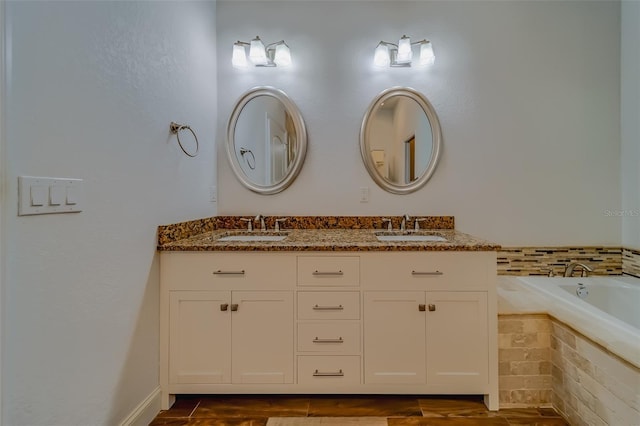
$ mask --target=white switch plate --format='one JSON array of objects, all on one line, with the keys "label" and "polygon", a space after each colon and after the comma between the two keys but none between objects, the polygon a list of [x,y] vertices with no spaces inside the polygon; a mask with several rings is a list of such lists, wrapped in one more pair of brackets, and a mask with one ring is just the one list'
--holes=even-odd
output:
[{"label": "white switch plate", "polygon": [[19,199],[18,216],[60,213],[69,213],[82,211],[82,179],[21,176],[18,179],[18,193]]},{"label": "white switch plate", "polygon": [[215,186],[210,186],[209,189],[209,201],[212,202],[217,202],[217,187]]},{"label": "white switch plate", "polygon": [[369,188],[367,187],[360,187],[360,201],[361,203],[365,203],[369,202]]}]

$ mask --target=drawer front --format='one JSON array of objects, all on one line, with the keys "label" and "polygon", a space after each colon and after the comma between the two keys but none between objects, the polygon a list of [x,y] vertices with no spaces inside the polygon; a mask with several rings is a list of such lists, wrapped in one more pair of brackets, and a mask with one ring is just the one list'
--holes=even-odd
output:
[{"label": "drawer front", "polygon": [[161,280],[163,287],[168,290],[217,290],[256,289],[275,290],[292,289],[295,285],[295,255],[267,253],[196,253],[192,252],[178,253],[166,252],[161,255]]},{"label": "drawer front", "polygon": [[361,258],[362,266],[362,286],[368,289],[428,290],[450,291],[487,290],[490,285],[495,285],[496,257],[495,252],[395,252],[393,253],[369,253]]},{"label": "drawer front", "polygon": [[297,260],[297,281],[299,286],[358,286],[360,283],[360,266],[359,257],[355,256],[299,256]]},{"label": "drawer front", "polygon": [[298,356],[298,384],[305,384],[333,386],[342,384],[355,385],[360,384],[360,356]]},{"label": "drawer front", "polygon": [[297,305],[298,319],[308,319],[312,320],[325,319],[329,320],[342,319],[360,319],[360,292],[319,292],[306,291],[297,293]]},{"label": "drawer front", "polygon": [[324,352],[348,354],[360,353],[360,324],[356,322],[332,321],[334,322],[322,322],[302,323],[298,324],[297,337],[298,352]]}]

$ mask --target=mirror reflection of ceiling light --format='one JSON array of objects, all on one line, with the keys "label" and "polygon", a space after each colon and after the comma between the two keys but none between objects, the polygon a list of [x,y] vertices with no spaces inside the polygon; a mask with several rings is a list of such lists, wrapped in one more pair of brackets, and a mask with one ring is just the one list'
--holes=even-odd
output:
[{"label": "mirror reflection of ceiling light", "polygon": [[417,62],[419,66],[425,66],[432,65],[435,61],[435,57],[432,45],[430,41],[425,39],[412,43],[410,37],[403,35],[398,42],[398,44],[382,41],[380,41],[375,50],[374,57],[374,65],[381,67],[411,67],[413,60],[413,46],[419,46],[419,58]]},{"label": "mirror reflection of ceiling light", "polygon": [[[268,44],[266,48],[259,36],[257,36],[249,42],[238,41],[234,43],[232,55],[232,65],[236,68],[247,68],[251,66],[264,67],[283,67],[290,66],[292,62],[290,50],[284,40]],[[247,55],[247,47],[249,47],[249,51]]]}]

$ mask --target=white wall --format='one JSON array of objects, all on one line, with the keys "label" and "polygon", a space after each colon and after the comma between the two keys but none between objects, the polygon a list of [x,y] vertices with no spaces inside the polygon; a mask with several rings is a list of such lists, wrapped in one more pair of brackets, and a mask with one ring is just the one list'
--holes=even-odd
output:
[{"label": "white wall", "polygon": [[[155,249],[157,225],[216,215],[215,204],[208,202],[208,189],[215,177],[216,76],[215,57],[215,2],[115,2],[9,1],[6,5],[7,44],[6,165],[3,175],[9,192],[2,199],[7,266],[4,298],[3,425],[110,425],[117,424],[158,387],[158,264]],[[17,217],[17,177],[21,175],[84,178],[84,212],[75,214]],[[192,160],[182,153],[168,128],[171,120],[192,125],[200,140],[200,154]]]},{"label": "white wall", "polygon": [[621,27],[622,31],[621,54],[622,61],[621,72],[621,144],[622,172],[621,177],[622,199],[622,243],[624,247],[640,249],[640,76],[640,51],[638,47],[640,40],[640,1],[624,0],[621,6]]},{"label": "white wall", "polygon": [[[621,218],[606,216],[605,210],[620,209],[620,3],[611,1],[565,2],[528,1],[380,2],[346,1],[275,2],[219,1],[217,10],[218,76],[218,181],[220,214],[298,214],[375,215],[379,214],[454,215],[458,229],[507,245],[619,245],[621,241]],[[395,85],[410,86],[424,93],[435,107],[443,127],[444,147],[440,165],[426,187],[411,195],[392,195],[379,189],[365,171],[358,149],[359,126],[369,102],[382,90]],[[279,195],[261,196],[244,189],[234,177],[224,155],[224,130],[235,101],[249,88],[259,85],[272,85],[284,90],[300,108],[308,127],[310,148],[304,167],[294,184]],[[437,60],[432,70],[404,69],[377,70],[372,66],[373,52],[379,40],[394,41],[404,34],[432,40]],[[257,35],[267,42],[285,39],[291,48],[294,64],[290,69],[254,69],[242,72],[231,68],[232,43],[238,39],[247,41]],[[371,189],[370,203],[359,203],[360,186]]]}]

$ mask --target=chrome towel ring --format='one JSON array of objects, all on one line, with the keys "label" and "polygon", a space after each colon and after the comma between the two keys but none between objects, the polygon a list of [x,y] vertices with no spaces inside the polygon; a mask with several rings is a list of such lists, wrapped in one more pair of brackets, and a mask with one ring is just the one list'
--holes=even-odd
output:
[{"label": "chrome towel ring", "polygon": [[[178,143],[180,147],[185,154],[190,157],[194,157],[198,154],[199,144],[198,139],[195,133],[191,127],[187,125],[175,123],[176,122],[170,122],[170,129],[171,133],[177,136]],[[184,147],[180,139],[180,134],[179,132],[186,129],[190,131],[193,136],[195,140],[196,144],[195,152],[193,153],[188,152]]]}]

